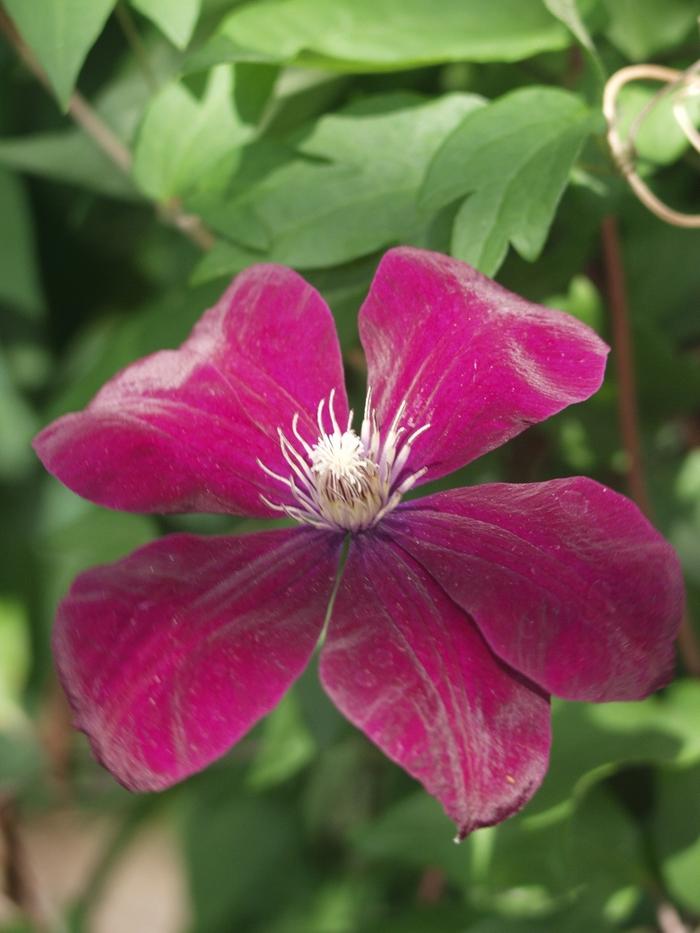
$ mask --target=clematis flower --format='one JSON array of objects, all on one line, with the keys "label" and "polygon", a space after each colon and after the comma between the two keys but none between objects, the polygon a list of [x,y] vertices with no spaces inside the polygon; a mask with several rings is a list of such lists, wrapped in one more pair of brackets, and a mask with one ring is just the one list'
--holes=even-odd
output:
[{"label": "clematis flower", "polygon": [[76,493],[108,508],[160,513],[193,511],[294,519],[294,527],[240,536],[206,537],[176,533],[141,548],[125,559],[81,573],[59,607],[53,640],[57,666],[79,728],[86,732],[98,759],[130,790],[155,790],[169,786],[221,756],[279,701],[310,660],[330,616],[320,652],[320,678],[339,710],[442,803],[461,835],[504,819],[531,798],[546,771],[550,741],[549,695],[591,701],[639,699],[669,681],[683,594],[676,554],[628,499],[588,479],[580,477],[524,485],[488,484],[404,500],[405,493],[460,468],[523,430],[596,392],[602,381],[607,348],[589,328],[563,313],[527,302],[460,262],[426,251],[400,247],[384,255],[358,321],[368,367],[367,400],[358,430],[349,410],[334,319],[320,295],[291,269],[258,265],[240,274],[179,349],[162,351],[131,365],[108,382],[84,411],[62,417],[37,436],[35,447],[46,468]]}]

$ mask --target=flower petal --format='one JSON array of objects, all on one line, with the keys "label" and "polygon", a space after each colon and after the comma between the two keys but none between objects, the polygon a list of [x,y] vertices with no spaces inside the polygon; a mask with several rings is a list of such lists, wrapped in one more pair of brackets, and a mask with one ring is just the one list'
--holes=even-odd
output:
[{"label": "flower petal", "polygon": [[498,822],[522,806],[536,790],[546,770],[550,737],[548,699],[495,658],[473,624],[419,565],[394,544],[374,535],[353,540],[322,652],[320,669],[323,685],[339,709],[375,743],[439,799],[463,836],[476,828]]},{"label": "flower petal", "polygon": [[59,607],[53,642],[57,667],[75,714],[75,725],[87,733],[96,756],[122,784],[133,790],[155,790],[167,787],[221,756],[277,702],[307,664],[321,631],[334,578],[342,538],[301,528],[236,537],[201,537],[177,534],[152,543],[113,564],[92,569],[80,575]]},{"label": "flower petal", "polygon": [[429,572],[459,606],[473,618],[493,651],[504,661],[549,692],[566,699],[595,701],[640,699],[669,681],[674,663],[673,643],[679,626],[683,600],[682,576],[675,552],[628,499],[591,480],[581,477],[526,485],[493,484],[445,492],[410,503],[386,519],[385,528]]},{"label": "flower petal", "polygon": [[602,381],[608,348],[589,328],[566,314],[528,302],[493,282],[465,263],[435,253],[411,248],[389,250],[382,260],[360,314],[360,333],[368,363],[368,383],[371,387],[380,425],[389,423],[404,399],[407,404],[403,422],[411,430],[428,423],[432,427],[415,441],[410,460],[412,470],[427,466],[422,483],[447,474],[498,446],[528,427],[595,393]]},{"label": "flower petal", "polygon": [[300,413],[300,429],[313,441],[316,437],[315,417],[317,404],[335,388],[338,419],[348,418],[339,345],[332,316],[321,296],[292,270],[272,265],[258,265],[238,276],[215,307],[206,312],[180,350],[159,352],[128,367],[107,383],[83,412],[66,415],[44,429],[35,440],[35,449],[48,470],[76,493],[107,507],[144,512],[225,512],[258,515],[276,514],[260,500],[261,492],[273,501],[295,504],[289,489],[264,473],[256,462],[258,458],[273,470],[288,477],[290,471],[281,454],[276,428],[289,429],[295,412]]}]

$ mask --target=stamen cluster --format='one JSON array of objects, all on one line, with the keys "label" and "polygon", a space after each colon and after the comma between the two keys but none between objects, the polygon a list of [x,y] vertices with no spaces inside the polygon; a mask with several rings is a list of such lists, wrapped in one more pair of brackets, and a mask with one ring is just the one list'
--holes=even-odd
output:
[{"label": "stamen cluster", "polygon": [[278,504],[260,496],[269,507],[286,514],[298,521],[315,527],[358,532],[373,526],[399,503],[402,497],[425,472],[426,468],[407,474],[406,469],[413,442],[431,426],[426,423],[406,437],[406,428],[400,425],[407,406],[404,399],[384,436],[377,423],[376,413],[371,404],[371,388],[367,395],[360,435],[352,429],[353,411],[349,415],[344,431],[338,422],[334,408],[335,390],[331,391],[328,401],[322,398],[317,410],[318,439],[312,445],[300,434],[298,413],[292,420],[292,432],[298,447],[289,440],[282,429],[278,428],[281,451],[292,473],[286,477],[272,470],[258,460],[259,466],[270,476],[290,489],[298,505]]}]

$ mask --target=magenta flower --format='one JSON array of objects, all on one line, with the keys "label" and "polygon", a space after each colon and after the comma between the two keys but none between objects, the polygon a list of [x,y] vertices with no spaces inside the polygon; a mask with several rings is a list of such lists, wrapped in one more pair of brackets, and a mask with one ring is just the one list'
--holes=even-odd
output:
[{"label": "magenta flower", "polygon": [[639,699],[669,681],[682,601],[681,577],[675,553],[627,498],[582,477],[524,485],[490,484],[401,501],[407,491],[451,472],[599,389],[608,349],[594,333],[575,319],[516,297],[463,263],[418,249],[398,248],[384,256],[360,314],[360,334],[367,358],[369,388],[361,427],[356,434],[344,387],[340,350],[331,314],[319,294],[290,269],[264,264],[243,271],[177,351],[163,351],[133,364],[111,380],[83,412],[63,416],[38,435],[35,448],[48,470],[78,494],[109,508],[161,513],[195,511],[293,518],[297,527],[242,536],[208,537],[174,533],[113,564],[81,573],[59,607],[54,637],[56,662],[79,728],[86,732],[99,759],[128,789],[161,789],[206,766],[225,752],[277,703],[307,664],[321,636],[345,539],[350,546],[319,659],[323,686],[340,711],[442,803],[462,834],[504,819],[531,797],[545,773],[550,742],[549,695],[591,701]]}]

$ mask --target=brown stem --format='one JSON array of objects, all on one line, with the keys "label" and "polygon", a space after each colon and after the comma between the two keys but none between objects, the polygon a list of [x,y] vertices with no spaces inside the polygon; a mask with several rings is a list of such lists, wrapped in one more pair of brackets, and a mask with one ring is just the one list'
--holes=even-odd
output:
[{"label": "brown stem", "polygon": [[[131,152],[78,91],[74,91],[68,102],[68,112],[71,117],[119,170],[130,177],[133,163]],[[184,213],[176,201],[171,200],[163,204],[156,205],[158,213],[168,224],[179,230],[200,248],[206,251],[212,248],[215,242],[214,236],[205,226],[199,217]],[[35,55],[19,34],[10,18],[0,5],[0,28],[26,67],[48,91],[52,91],[45,72]]]},{"label": "brown stem", "polygon": [[608,215],[602,222],[602,243],[612,327],[612,338],[615,355],[618,387],[618,415],[623,444],[627,459],[627,480],[630,494],[647,516],[651,511],[644,473],[641,444],[637,413],[637,399],[632,342],[630,326],[626,285],[616,218]]},{"label": "brown stem", "polygon": [[[650,518],[652,511],[645,478],[638,418],[638,411],[633,349],[626,284],[617,220],[614,216],[606,216],[602,223],[602,240],[604,265],[612,327],[612,341],[615,355],[618,386],[618,415],[622,439],[627,461],[627,482],[630,494],[645,514]],[[687,608],[683,616],[678,638],[680,653],[688,673],[700,678],[700,649]]]}]

